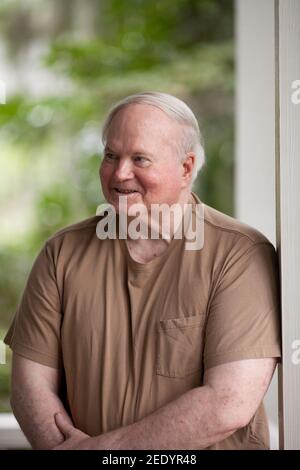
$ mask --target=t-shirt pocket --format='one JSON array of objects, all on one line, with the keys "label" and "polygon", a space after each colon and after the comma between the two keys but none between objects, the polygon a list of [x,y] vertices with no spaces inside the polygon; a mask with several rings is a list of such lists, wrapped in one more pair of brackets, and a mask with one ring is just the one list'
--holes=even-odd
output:
[{"label": "t-shirt pocket", "polygon": [[157,338],[156,374],[169,377],[183,378],[198,371],[200,373],[202,369],[203,341],[203,329],[205,318],[205,314],[194,316],[160,320],[158,325]]}]

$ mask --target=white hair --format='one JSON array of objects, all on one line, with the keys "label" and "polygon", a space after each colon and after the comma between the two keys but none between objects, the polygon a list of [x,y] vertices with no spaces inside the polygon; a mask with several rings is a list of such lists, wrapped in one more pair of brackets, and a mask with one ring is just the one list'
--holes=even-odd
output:
[{"label": "white hair", "polygon": [[157,92],[144,92],[125,97],[111,108],[104,122],[102,132],[102,141],[105,146],[110,126],[113,119],[118,112],[130,104],[146,104],[157,107],[164,112],[170,117],[182,125],[183,131],[183,142],[180,142],[180,150],[179,152],[182,156],[182,161],[188,152],[193,152],[196,156],[195,166],[193,171],[191,183],[195,181],[198,173],[203,166],[205,161],[205,157],[203,141],[197,120],[191,109],[181,100],[169,94]]}]

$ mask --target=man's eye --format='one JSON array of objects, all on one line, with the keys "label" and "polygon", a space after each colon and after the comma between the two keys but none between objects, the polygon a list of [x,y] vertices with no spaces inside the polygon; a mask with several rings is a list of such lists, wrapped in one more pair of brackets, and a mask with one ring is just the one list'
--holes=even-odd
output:
[{"label": "man's eye", "polygon": [[114,160],[116,157],[116,156],[110,153],[106,153],[105,156],[106,159],[110,160]]},{"label": "man's eye", "polygon": [[145,166],[149,164],[151,162],[148,159],[142,156],[136,156],[135,159],[136,162],[140,164]]}]

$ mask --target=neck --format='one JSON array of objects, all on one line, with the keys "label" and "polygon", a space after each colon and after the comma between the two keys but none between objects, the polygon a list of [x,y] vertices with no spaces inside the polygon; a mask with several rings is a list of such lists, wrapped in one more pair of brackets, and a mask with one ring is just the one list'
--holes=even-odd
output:
[{"label": "neck", "polygon": [[[129,209],[128,214],[121,214],[120,221],[127,238],[131,244],[142,246],[156,246],[167,245],[170,243],[175,233],[179,228],[184,216],[185,205],[192,202],[192,197],[190,192],[182,196],[177,202],[172,204],[173,207],[166,205],[160,208],[151,208],[147,210],[144,205],[144,210],[131,214]],[[137,238],[130,236],[132,234],[132,230],[136,230],[141,236]]]}]

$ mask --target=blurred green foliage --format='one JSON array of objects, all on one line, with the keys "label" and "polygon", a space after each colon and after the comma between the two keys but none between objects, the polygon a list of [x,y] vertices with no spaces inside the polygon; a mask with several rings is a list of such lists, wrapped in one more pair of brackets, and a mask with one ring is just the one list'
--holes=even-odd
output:
[{"label": "blurred green foliage", "polygon": [[[129,94],[147,90],[156,90],[173,94],[187,102],[197,116],[204,137],[207,162],[196,183],[195,190],[206,203],[231,215],[233,211],[233,87],[234,58],[233,49],[233,0],[87,0],[83,2],[73,2],[69,0],[54,0],[48,3],[41,0],[26,1],[6,0],[0,4],[0,28],[7,53],[13,65],[25,60],[26,47],[33,43],[43,43],[45,50],[39,65],[56,77],[63,77],[68,85],[61,89],[57,81],[57,90],[37,96],[33,93],[21,91],[9,98],[7,104],[0,106],[1,173],[0,188],[2,218],[8,221],[0,239],[0,328],[7,329],[20,298],[32,262],[45,239],[61,227],[95,214],[96,208],[103,200],[98,178],[98,170],[101,158],[101,122],[109,107],[117,100]],[[7,367],[0,366],[0,410],[7,410]],[[89,24],[83,31],[78,27],[83,9],[89,11]],[[47,12],[48,18],[45,28],[40,25]]]},{"label": "blurred green foliage", "polygon": [[[10,350],[7,350],[6,355],[6,364],[0,364],[0,412],[10,411],[10,403],[9,399],[10,387],[10,380],[11,358],[12,355]],[[1,338],[4,334],[4,330],[0,329]]]}]

